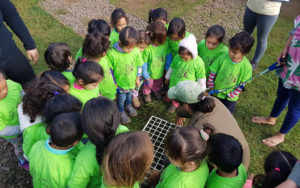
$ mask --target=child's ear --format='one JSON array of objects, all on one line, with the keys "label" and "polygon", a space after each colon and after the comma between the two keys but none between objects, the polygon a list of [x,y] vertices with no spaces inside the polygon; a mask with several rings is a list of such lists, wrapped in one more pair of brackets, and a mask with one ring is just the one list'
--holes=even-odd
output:
[{"label": "child's ear", "polygon": [[50,126],[46,126],[46,132],[49,136],[50,134]]},{"label": "child's ear", "polygon": [[103,57],[107,54],[107,50],[106,52],[101,53],[101,57]]},{"label": "child's ear", "polygon": [[85,85],[84,81],[81,79],[79,79],[78,82],[81,86]]},{"label": "child's ear", "polygon": [[70,65],[74,63],[73,62],[72,56],[68,56],[68,57],[70,64]]}]

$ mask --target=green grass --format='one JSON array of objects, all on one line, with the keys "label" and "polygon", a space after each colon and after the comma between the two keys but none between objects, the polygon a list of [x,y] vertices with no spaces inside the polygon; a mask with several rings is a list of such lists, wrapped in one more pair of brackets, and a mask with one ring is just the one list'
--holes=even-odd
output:
[{"label": "green grass", "polygon": [[[247,139],[251,150],[251,163],[249,173],[262,173],[264,159],[268,153],[275,149],[279,149],[289,151],[300,159],[300,152],[299,148],[300,144],[300,128],[298,123],[286,137],[286,141],[282,144],[275,148],[271,148],[267,147],[261,143],[262,139],[272,135],[279,130],[284,118],[286,112],[282,113],[275,127],[264,126],[251,123],[251,117],[255,115],[262,115],[267,116],[270,112],[275,99],[278,79],[274,73],[269,73],[248,84],[246,88],[246,92],[243,92],[237,105],[235,117]],[[22,17],[36,42],[40,55],[40,59],[37,65],[33,66],[36,73],[47,69],[43,58],[43,54],[50,42],[64,42],[69,44],[74,55],[81,45],[83,39],[71,29],[61,24],[37,5],[37,0],[13,0]],[[293,26],[293,18],[280,17],[276,23],[269,37],[268,48],[259,65],[258,70],[253,74],[256,74],[268,66],[275,61],[278,54],[281,50],[287,38],[289,32]],[[151,115],[155,115],[166,120],[173,121],[174,115],[167,114],[167,105],[160,102],[153,102],[142,107],[139,111],[139,116],[133,119],[132,123],[128,127],[133,130],[141,130]],[[164,0],[155,5],[155,7],[163,6],[172,12],[170,18],[174,15],[179,16],[183,14],[183,10],[187,10],[195,3],[184,2],[180,7],[187,6],[181,11],[175,11],[179,7],[173,7],[169,1]],[[20,49],[23,49],[20,41],[14,36]],[[248,56],[249,60],[253,55],[255,47]],[[114,4],[120,0],[113,0]]]}]

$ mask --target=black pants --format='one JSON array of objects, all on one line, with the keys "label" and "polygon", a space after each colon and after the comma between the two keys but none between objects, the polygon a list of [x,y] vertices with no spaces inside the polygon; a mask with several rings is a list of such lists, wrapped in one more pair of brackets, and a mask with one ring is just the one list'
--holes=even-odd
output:
[{"label": "black pants", "polygon": [[234,111],[237,101],[230,101],[226,99],[222,99],[218,98],[227,108],[233,115]]},{"label": "black pants", "polygon": [[27,59],[17,47],[13,47],[10,51],[10,55],[3,57],[6,59],[1,59],[0,68],[6,75],[8,79],[10,79],[21,84],[24,90],[28,90],[31,86],[35,84],[36,80],[36,76],[28,60]]}]

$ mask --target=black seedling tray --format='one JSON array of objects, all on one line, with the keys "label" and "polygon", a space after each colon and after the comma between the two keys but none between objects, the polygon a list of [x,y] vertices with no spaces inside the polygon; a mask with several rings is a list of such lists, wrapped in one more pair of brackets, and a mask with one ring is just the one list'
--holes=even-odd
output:
[{"label": "black seedling tray", "polygon": [[150,136],[154,146],[154,158],[153,162],[151,166],[151,170],[157,170],[162,171],[165,167],[163,162],[164,152],[165,154],[164,145],[165,139],[167,135],[175,129],[178,127],[175,124],[167,122],[167,121],[157,117],[153,116],[151,116],[147,123],[144,127],[142,131],[147,132]]}]

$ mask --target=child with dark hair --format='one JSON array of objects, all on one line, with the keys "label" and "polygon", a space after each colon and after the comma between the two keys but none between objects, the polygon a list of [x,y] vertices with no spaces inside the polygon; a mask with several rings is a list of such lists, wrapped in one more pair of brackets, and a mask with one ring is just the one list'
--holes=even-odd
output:
[{"label": "child with dark hair", "polygon": [[140,86],[140,76],[136,76],[142,72],[142,67],[144,63],[142,59],[141,53],[139,51],[136,47],[137,39],[137,33],[135,29],[131,27],[127,26],[120,32],[119,42],[115,43],[112,50],[108,51],[108,57],[110,61],[111,65],[111,69],[113,70],[115,79],[118,87],[118,102],[117,100],[119,110],[121,114],[121,124],[127,124],[132,120],[126,115],[125,108],[128,112],[129,116],[136,116],[137,112],[132,105],[132,92],[134,88]]},{"label": "child with dark hair", "polygon": [[[252,68],[250,63],[245,55],[250,51],[254,43],[254,39],[246,32],[240,32],[230,39],[229,44],[230,48],[228,54],[224,54],[219,57],[213,64],[210,68],[210,72],[207,84],[208,88],[212,88],[215,90],[225,89],[229,88],[228,90],[215,94],[214,94],[228,109],[232,114],[233,112],[240,93],[243,89],[243,83],[252,78]],[[231,88],[237,85],[242,85],[236,88]]]},{"label": "child with dark hair", "polygon": [[73,72],[74,77],[76,78],[76,81],[71,85],[70,90],[70,94],[77,98],[82,102],[83,106],[84,106],[87,101],[93,98],[100,96],[99,85],[102,80],[104,75],[102,67],[96,62],[91,60],[87,60],[86,58],[79,58],[76,62]]},{"label": "child with dark hair", "polygon": [[[206,89],[206,80],[205,69],[203,61],[198,55],[196,39],[194,35],[190,35],[181,41],[179,45],[179,54],[175,56],[172,62],[171,66],[166,74],[165,79],[166,77],[165,84],[169,84],[169,88],[176,86],[180,81],[189,80],[198,82],[200,84],[203,91]],[[172,106],[170,107],[168,111],[172,113],[179,107],[179,103],[178,103],[173,100],[172,102]]]},{"label": "child with dark hair", "polygon": [[79,113],[73,112],[60,114],[56,117],[51,124],[50,129],[50,138],[46,140],[42,140],[35,143],[31,150],[29,155],[30,169],[30,173],[33,179],[33,187],[67,187],[68,181],[72,171],[75,160],[75,156],[71,151],[73,147],[77,145],[82,137],[83,133],[81,126],[81,118]]},{"label": "child with dark hair", "polygon": [[72,74],[72,58],[70,48],[67,43],[56,42],[58,43],[51,43],[46,50],[44,54],[44,56],[46,63],[51,70],[55,70],[60,72],[67,78],[70,83],[73,83],[75,80],[74,76]]},{"label": "child with dark hair", "polygon": [[207,145],[203,134],[204,133],[193,127],[183,127],[175,130],[172,134],[167,137],[165,144],[166,154],[169,159],[171,163],[160,175],[160,180],[156,188],[176,188],[180,187],[199,188],[204,188],[206,180],[209,174],[209,171],[207,163],[205,159],[207,154]]},{"label": "child with dark hair", "polygon": [[182,18],[176,18],[176,17],[172,19],[169,25],[167,33],[168,37],[169,48],[173,58],[178,54],[178,50],[180,41],[186,37],[187,37],[191,34],[187,32],[186,31],[186,26],[184,20],[180,19]]},{"label": "child with dark hair", "polygon": [[40,82],[43,82],[48,84],[52,84],[61,87],[66,93],[70,93],[69,92],[70,85],[68,80],[61,72],[53,70],[49,70],[42,73],[39,78]]},{"label": "child with dark hair", "polygon": [[109,43],[109,41],[105,36],[98,32],[93,32],[95,33],[87,34],[83,43],[82,52],[83,52],[83,56],[93,61],[98,62],[98,63],[102,68],[104,73],[103,80],[99,83],[99,88],[101,95],[109,98],[113,101],[116,97],[116,89],[113,76],[110,69],[110,64],[108,59],[106,55],[109,48],[110,41]]},{"label": "child with dark hair", "polygon": [[[244,188],[248,188],[252,187],[259,188],[273,188],[277,186],[286,180],[290,174],[297,161],[297,159],[294,155],[289,152],[283,151],[274,151],[269,154],[265,160],[264,169],[265,171],[265,175],[256,175],[253,180],[253,182],[251,180],[247,180],[247,186],[244,186]],[[252,184],[253,183],[253,187]]]},{"label": "child with dark hair", "polygon": [[[146,31],[140,30],[139,30],[137,35],[137,46],[143,57],[145,50],[150,44],[151,43],[150,38]],[[140,107],[140,103],[139,98],[138,99],[139,94],[137,90],[138,89],[134,89],[132,93],[132,104],[135,108],[139,108]],[[149,79],[149,73],[147,72],[147,68],[145,64],[145,62],[142,68],[142,73],[138,73],[137,77],[138,76],[142,76],[146,81],[146,84],[149,84],[147,80]]]},{"label": "child with dark hair", "polygon": [[166,29],[164,25],[160,22],[156,22],[149,24],[146,30],[149,36],[151,41],[151,45],[146,48],[143,54],[143,59],[146,63],[143,65],[143,69],[146,69],[150,77],[147,79],[149,84],[144,85],[143,89],[143,93],[146,103],[151,103],[151,92],[152,90],[154,95],[159,101],[161,98],[161,94],[158,92],[161,90],[163,83],[163,79],[166,57],[168,54],[168,44],[166,41],[167,36],[166,33]]},{"label": "child with dark hair", "polygon": [[113,29],[109,38],[109,39],[111,42],[111,46],[112,46],[117,42],[119,41],[119,34],[123,28],[125,28],[128,24],[128,18],[124,10],[120,8],[118,8],[114,10],[111,15],[111,26],[115,29]]},{"label": "child with dark hair", "polygon": [[131,133],[123,133],[113,138],[105,150],[105,154],[103,158],[103,164],[102,168],[103,174],[101,188],[110,187],[122,187],[139,188],[138,182],[143,180],[147,171],[148,171],[153,160],[154,154],[154,150],[152,142],[148,134],[144,132],[133,132]]},{"label": "child with dark hair", "polygon": [[47,138],[48,136],[45,129],[45,123],[42,117],[43,113],[43,109],[47,101],[54,96],[58,94],[65,94],[65,91],[61,88],[57,86],[52,84],[41,83],[31,90],[24,96],[22,100],[23,102],[19,104],[18,109],[18,115],[20,123],[20,128],[23,133],[23,143],[22,145],[25,157],[27,157],[32,147],[36,142],[42,138]]},{"label": "child with dark hair", "polygon": [[228,49],[222,42],[225,36],[225,31],[223,27],[219,25],[214,25],[210,27],[209,27],[206,33],[205,39],[198,43],[198,52],[199,56],[203,59],[205,65],[206,71],[206,76],[207,80],[210,72],[210,67],[217,58],[221,55],[225,53],[228,53]]},{"label": "child with dark hair", "polygon": [[207,188],[225,188],[232,187],[241,188],[245,183],[247,179],[247,173],[245,168],[242,163],[243,153],[243,149],[239,141],[232,136],[221,133],[218,133],[211,136],[208,140],[208,149],[209,147],[208,159],[213,165],[215,169],[213,169],[207,180],[206,185]]},{"label": "child with dark hair", "polygon": [[45,105],[43,109],[43,115],[47,124],[51,124],[54,118],[58,115],[62,113],[73,112],[80,112],[82,108],[82,103],[76,98],[68,94],[56,94],[56,95],[48,100]]},{"label": "child with dark hair", "polygon": [[10,80],[6,80],[5,74],[0,70],[0,107],[1,105],[0,112],[0,137],[4,138],[5,140],[9,142],[14,146],[14,150],[18,160],[19,165],[24,168],[28,170],[28,164],[23,156],[22,141],[22,136],[19,123],[17,106],[21,101],[21,93],[22,89],[21,85],[17,83]]},{"label": "child with dark hair", "polygon": [[112,101],[107,98],[103,97],[98,97],[87,102],[82,112],[82,126],[84,131],[87,135],[89,139],[84,148],[77,156],[73,171],[68,184],[69,188],[78,187],[99,187],[101,184],[101,180],[99,170],[99,165],[101,165],[104,150],[113,138],[114,136],[124,132],[129,132],[128,128],[120,124],[120,118],[117,105]]},{"label": "child with dark hair", "polygon": [[168,22],[168,15],[167,11],[163,8],[157,8],[155,9],[151,9],[149,12],[149,17],[148,22],[149,24],[155,22],[160,22],[164,24],[167,30],[169,25]]},{"label": "child with dark hair", "polygon": [[[94,33],[100,33],[106,37],[108,40],[109,38],[111,33],[111,29],[109,25],[105,20],[101,19],[93,19],[89,21],[87,30],[88,34]],[[76,54],[75,59],[76,60],[81,57],[83,56],[82,49],[82,47],[81,47]]]}]

